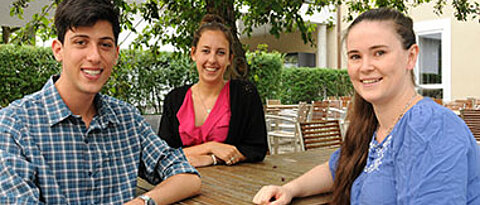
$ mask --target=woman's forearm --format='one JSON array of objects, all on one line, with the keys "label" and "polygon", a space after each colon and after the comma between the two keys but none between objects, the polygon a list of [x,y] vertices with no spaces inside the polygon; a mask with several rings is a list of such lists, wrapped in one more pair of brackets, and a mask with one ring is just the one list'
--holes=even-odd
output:
[{"label": "woman's forearm", "polygon": [[190,155],[207,155],[212,153],[212,152],[211,148],[210,143],[204,143],[202,144],[196,145],[184,148],[183,149],[184,152],[186,156]]},{"label": "woman's forearm", "polygon": [[322,193],[331,192],[333,185],[333,181],[331,173],[329,168],[328,161],[322,164],[315,167],[306,173],[299,177],[284,185],[283,186],[295,197],[302,197],[309,196]]}]

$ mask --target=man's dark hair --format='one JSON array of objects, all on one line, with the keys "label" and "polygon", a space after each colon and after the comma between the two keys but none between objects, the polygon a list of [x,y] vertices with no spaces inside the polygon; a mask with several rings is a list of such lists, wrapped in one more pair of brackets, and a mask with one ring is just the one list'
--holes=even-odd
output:
[{"label": "man's dark hair", "polygon": [[115,39],[116,45],[118,41],[118,36],[120,31],[119,18],[119,13],[110,0],[63,0],[58,6],[55,13],[55,25],[58,37],[57,37],[60,42],[64,43],[64,38],[67,31],[78,27],[87,26],[92,26],[100,20],[105,20],[111,23],[113,32]]}]

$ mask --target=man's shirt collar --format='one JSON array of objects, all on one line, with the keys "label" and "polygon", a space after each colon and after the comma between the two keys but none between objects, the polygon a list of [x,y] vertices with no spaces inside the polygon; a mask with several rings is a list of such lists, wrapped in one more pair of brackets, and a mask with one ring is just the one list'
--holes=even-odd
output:
[{"label": "man's shirt collar", "polygon": [[[72,112],[65,103],[61,97],[55,85],[56,80],[58,80],[59,76],[52,76],[42,88],[43,98],[44,103],[48,118],[48,122],[50,126],[54,126],[54,125],[63,121],[67,119],[71,116],[74,116]],[[116,124],[120,123],[116,114],[108,103],[105,103],[105,96],[98,93],[94,99],[94,103],[97,110],[97,113],[94,119],[98,119],[100,124],[102,128],[106,128],[109,122]]]}]

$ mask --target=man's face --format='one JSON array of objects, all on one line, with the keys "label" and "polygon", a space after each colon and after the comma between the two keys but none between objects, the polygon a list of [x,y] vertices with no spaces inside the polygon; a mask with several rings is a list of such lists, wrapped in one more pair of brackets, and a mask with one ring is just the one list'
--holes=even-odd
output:
[{"label": "man's face", "polygon": [[96,22],[93,26],[87,27],[77,27],[67,31],[65,34],[65,39],[63,44],[56,39],[52,44],[52,49],[57,60],[62,63],[62,72],[60,77],[55,84],[60,93],[66,93],[74,95],[96,95],[107,81],[111,74],[113,66],[116,64],[119,50],[115,43],[115,38],[113,32],[112,25],[107,21],[101,20]]}]

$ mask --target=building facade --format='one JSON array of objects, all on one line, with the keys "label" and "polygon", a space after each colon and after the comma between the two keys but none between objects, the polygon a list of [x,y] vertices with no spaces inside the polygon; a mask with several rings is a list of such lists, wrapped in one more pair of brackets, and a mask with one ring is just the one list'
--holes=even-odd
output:
[{"label": "building facade", "polygon": [[[477,79],[480,75],[480,61],[476,60],[480,52],[480,24],[479,19],[463,21],[456,20],[453,7],[449,4],[443,8],[443,14],[439,15],[434,13],[434,2],[408,9],[408,14],[414,21],[414,29],[417,35],[417,41],[420,47],[420,53],[415,72],[416,81],[419,93],[423,95],[442,99],[447,102],[457,99],[465,99],[469,97],[480,98],[480,83]],[[346,54],[342,40],[344,32],[351,22],[337,21],[337,13],[330,13],[312,22],[317,23],[317,28],[314,39],[317,45],[304,44],[299,32],[280,35],[278,39],[268,33],[268,27],[258,29],[251,37],[243,36],[241,41],[253,50],[260,44],[267,44],[269,50],[274,50],[285,53],[287,57],[291,54],[296,54],[314,56],[315,60],[315,67],[322,67],[346,69]],[[347,11],[343,6],[339,13],[343,20]],[[335,20],[329,22],[321,21],[331,17]]]}]

